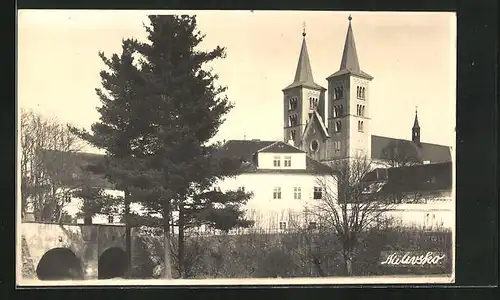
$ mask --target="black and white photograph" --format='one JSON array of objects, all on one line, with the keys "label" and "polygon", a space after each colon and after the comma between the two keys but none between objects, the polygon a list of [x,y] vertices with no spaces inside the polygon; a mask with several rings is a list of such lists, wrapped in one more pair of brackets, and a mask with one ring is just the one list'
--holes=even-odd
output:
[{"label": "black and white photograph", "polygon": [[443,12],[283,11],[17,10],[17,175],[16,273],[18,286],[111,285],[290,285],[432,283],[455,282],[456,58],[456,13]]}]

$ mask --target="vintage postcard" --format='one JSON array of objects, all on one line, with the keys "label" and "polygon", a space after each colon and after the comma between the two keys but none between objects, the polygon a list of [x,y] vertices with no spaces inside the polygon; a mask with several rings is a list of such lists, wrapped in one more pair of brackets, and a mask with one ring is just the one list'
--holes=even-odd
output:
[{"label": "vintage postcard", "polygon": [[90,285],[241,285],[453,283],[455,268],[455,121],[456,92],[456,14],[423,12],[291,11],[161,11],[19,10],[17,38],[18,89],[17,224],[17,286]]}]

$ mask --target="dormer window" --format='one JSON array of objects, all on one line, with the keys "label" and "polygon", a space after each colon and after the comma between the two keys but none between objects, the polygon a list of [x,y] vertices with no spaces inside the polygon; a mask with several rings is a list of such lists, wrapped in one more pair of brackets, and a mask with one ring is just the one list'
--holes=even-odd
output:
[{"label": "dormer window", "polygon": [[280,156],[274,156],[273,161],[273,166],[276,167],[280,167],[280,160],[281,162]]}]

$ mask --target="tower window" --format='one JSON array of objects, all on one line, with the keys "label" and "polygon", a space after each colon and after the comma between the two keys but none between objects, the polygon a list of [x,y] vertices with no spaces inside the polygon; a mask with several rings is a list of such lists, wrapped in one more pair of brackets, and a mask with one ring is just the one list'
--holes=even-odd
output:
[{"label": "tower window", "polygon": [[336,100],[343,98],[343,87],[341,86],[339,86],[335,88],[334,89],[333,99]]},{"label": "tower window", "polygon": [[284,159],[284,167],[291,167],[291,156],[285,156]]},{"label": "tower window", "polygon": [[291,130],[290,133],[290,138],[293,140],[295,140],[296,132],[296,130]]},{"label": "tower window", "polygon": [[301,187],[294,187],[294,199],[296,200],[300,200],[301,198]]},{"label": "tower window", "polygon": [[334,141],[333,143],[333,147],[335,151],[340,151],[341,147],[341,142],[339,141]]},{"label": "tower window", "polygon": [[289,110],[295,110],[297,107],[297,100],[298,100],[295,96],[294,98],[290,98],[289,101]]},{"label": "tower window", "polygon": [[357,98],[360,99],[365,99],[365,88],[363,87],[358,86],[357,89]]},{"label": "tower window", "polygon": [[298,117],[297,119],[297,114],[292,114],[294,115],[290,115],[289,118],[289,126],[295,126],[299,123],[297,121]]},{"label": "tower window", "polygon": [[317,108],[318,106],[318,98],[312,97],[309,98],[310,104],[310,110],[313,110]]},{"label": "tower window", "polygon": [[335,132],[340,132],[341,130],[341,121],[337,121],[336,123],[335,121]]},{"label": "tower window", "polygon": [[280,161],[280,156],[274,156],[273,161],[274,168],[275,167],[280,167],[280,163],[281,159]]},{"label": "tower window", "polygon": [[281,187],[275,187],[273,190],[273,199],[281,199]]},{"label": "tower window", "polygon": [[360,116],[364,116],[365,106],[363,105],[359,105],[358,103],[357,108],[357,115]]},{"label": "tower window", "polygon": [[316,199],[322,199],[322,187],[314,187],[314,191],[313,198]]},{"label": "tower window", "polygon": [[364,126],[363,121],[358,121],[358,131],[362,132],[364,131],[363,124]]}]

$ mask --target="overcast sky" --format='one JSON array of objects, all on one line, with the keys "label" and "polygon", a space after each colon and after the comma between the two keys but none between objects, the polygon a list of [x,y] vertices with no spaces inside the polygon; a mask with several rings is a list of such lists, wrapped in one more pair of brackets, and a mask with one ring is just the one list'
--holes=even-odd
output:
[{"label": "overcast sky", "polygon": [[[202,48],[211,49],[218,45],[226,47],[227,57],[214,63],[214,71],[220,75],[219,83],[228,87],[227,95],[235,105],[217,135],[217,139],[253,139],[282,140],[282,114],[283,96],[282,89],[293,81],[302,40],[302,26],[306,23],[308,49],[315,82],[327,88],[326,77],[339,69],[349,14],[353,17],[352,23],[361,69],[374,77],[371,85],[370,112],[372,134],[399,138],[410,139],[415,107],[418,106],[422,141],[454,146],[456,70],[456,16],[451,13],[300,12],[197,11],[199,30],[206,35]],[[94,89],[100,86],[100,70],[104,68],[97,51],[104,51],[107,56],[121,52],[121,38],[134,37],[144,41],[145,35],[142,23],[147,21],[147,11],[78,11],[20,10],[18,17],[18,105],[23,108],[32,108],[47,116],[56,116],[62,121],[88,128],[99,118],[96,108],[100,103]],[[173,12],[163,11],[154,13],[168,14]]]}]

